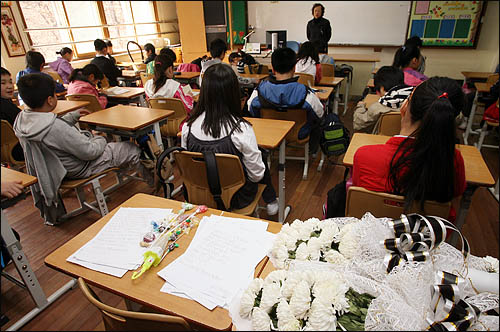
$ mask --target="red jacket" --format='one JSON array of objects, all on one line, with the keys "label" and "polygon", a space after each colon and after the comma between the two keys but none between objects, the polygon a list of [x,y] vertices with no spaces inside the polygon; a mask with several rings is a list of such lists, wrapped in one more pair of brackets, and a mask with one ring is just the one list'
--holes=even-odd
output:
[{"label": "red jacket", "polygon": [[[381,192],[385,192],[392,193],[392,188],[388,181],[390,162],[399,145],[404,141],[405,137],[392,137],[384,144],[363,146],[358,149],[354,156],[352,181],[354,186],[359,186],[372,191]],[[466,187],[465,172],[464,161],[459,151],[455,149],[455,191],[454,196],[461,196]],[[454,211],[450,214],[450,219],[454,220]]]},{"label": "red jacket", "polygon": [[95,95],[99,103],[103,109],[105,109],[107,105],[107,100],[106,96],[99,95],[99,93],[97,89],[93,85],[88,82],[83,81],[79,80],[74,80],[76,81],[71,82],[68,87],[67,92],[68,95],[75,94],[86,94]]}]

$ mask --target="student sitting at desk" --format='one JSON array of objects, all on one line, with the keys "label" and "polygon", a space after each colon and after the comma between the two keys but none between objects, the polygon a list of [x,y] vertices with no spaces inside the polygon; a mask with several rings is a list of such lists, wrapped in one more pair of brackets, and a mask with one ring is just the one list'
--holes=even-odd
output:
[{"label": "student sitting at desk", "polygon": [[[159,54],[153,61],[155,65],[154,74],[154,78],[147,81],[144,87],[147,98],[176,98],[181,100],[188,115],[188,118],[193,108],[193,97],[185,94],[180,83],[173,79],[173,63],[171,58],[164,54]],[[181,130],[184,123],[184,120],[180,125],[179,130]]]},{"label": "student sitting at desk", "polygon": [[111,61],[115,66],[116,64],[116,59],[112,56],[113,52],[113,45],[111,41],[109,40],[105,40],[106,46],[107,46],[106,53],[106,57],[111,60]]},{"label": "student sitting at desk", "polygon": [[105,109],[108,103],[106,95],[100,95],[96,87],[99,82],[104,78],[103,74],[95,64],[89,64],[84,67],[80,69],[75,69],[69,78],[70,83],[68,87],[68,94],[88,94],[96,96],[97,99],[102,108]]},{"label": "student sitting at desk", "polygon": [[[1,67],[1,103],[0,116],[1,120],[7,120],[13,127],[17,115],[22,111],[11,101],[14,96],[14,87],[11,76],[10,72],[5,69],[6,68]],[[12,151],[12,157],[17,161],[24,161],[24,154],[21,146],[18,142],[14,147]]]},{"label": "student sitting at desk", "polygon": [[91,64],[95,64],[107,78],[110,86],[118,86],[117,78],[122,75],[122,71],[116,67],[115,63],[107,57],[108,52],[106,43],[100,39],[96,39],[94,42],[96,52],[96,56],[94,58],[91,62]]},{"label": "student sitting at desk", "polygon": [[239,72],[238,69],[238,65],[242,60],[242,55],[238,52],[234,52],[229,55],[228,60],[233,70],[237,76],[238,80],[239,83],[247,85],[256,84],[260,81],[256,78],[250,78],[242,77]]},{"label": "student sitting at desk", "polygon": [[428,79],[428,77],[417,71],[421,63],[421,55],[420,51],[418,47],[414,45],[409,45],[407,46],[403,46],[397,50],[394,57],[393,66],[402,69],[404,73],[404,84],[411,86],[417,86],[422,82]]},{"label": "student sitting at desk", "polygon": [[226,42],[219,38],[217,38],[210,43],[210,50],[211,58],[207,58],[201,61],[201,70],[199,78],[199,84],[201,87],[202,76],[207,69],[211,66],[215,64],[221,63],[225,56],[227,50],[227,46]]},{"label": "student sitting at desk", "polygon": [[236,192],[231,201],[231,209],[240,209],[246,207],[254,200],[258,187],[257,183],[267,184],[262,196],[267,205],[267,215],[275,215],[278,211],[278,202],[276,198],[276,193],[272,185],[270,174],[261,152],[258,147],[256,137],[251,125],[241,116],[240,91],[236,75],[228,64],[215,64],[206,71],[201,90],[199,101],[192,114],[182,129],[182,147],[195,152],[209,151],[237,155],[240,159],[247,178],[245,185]]},{"label": "student sitting at desk", "polygon": [[[422,208],[425,200],[431,200],[441,202],[448,202],[463,193],[466,187],[464,162],[460,153],[455,147],[456,138],[455,119],[464,106],[464,96],[459,85],[453,79],[441,77],[434,77],[417,86],[401,108],[402,117],[400,134],[391,138],[384,144],[363,146],[358,149],[354,155],[353,166],[352,185],[359,186],[372,191],[393,193],[405,196],[405,210],[411,207],[413,201],[420,201]],[[455,220],[454,211],[450,215],[450,220]]]},{"label": "student sitting at desk", "polygon": [[73,68],[70,63],[73,58],[73,53],[72,48],[64,47],[59,51],[55,53],[61,55],[55,61],[48,64],[52,70],[56,71],[60,75],[62,79],[64,84],[68,84],[69,80],[68,79],[72,72]]},{"label": "student sitting at desk", "polygon": [[320,134],[319,127],[320,119],[323,117],[324,109],[320,100],[311,89],[302,84],[297,82],[298,77],[294,77],[296,58],[296,54],[291,48],[279,48],[273,52],[271,62],[272,60],[273,73],[268,80],[262,81],[252,94],[248,101],[249,112],[255,117],[260,117],[260,108],[279,108],[290,109],[299,108],[304,109],[307,113],[307,123],[299,130],[298,139],[303,139],[310,135],[310,150],[313,154],[318,150]]},{"label": "student sitting at desk", "polygon": [[156,51],[154,45],[150,43],[148,43],[144,45],[144,49],[146,53],[147,57],[144,61],[145,64],[147,64],[155,59],[156,55]]},{"label": "student sitting at desk", "polygon": [[[421,38],[417,36],[414,36],[406,40],[405,45],[406,46],[414,46],[418,48],[421,52],[421,48],[423,44],[423,43]],[[424,74],[425,68],[426,57],[421,54],[420,57],[420,63],[418,68],[416,70],[422,74]]]},{"label": "student sitting at desk", "polygon": [[300,73],[305,73],[310,74],[314,76],[316,86],[320,82],[322,77],[321,66],[319,59],[318,53],[313,43],[309,42],[305,42],[300,45],[299,51],[297,55],[297,61],[295,69],[295,72]]},{"label": "student sitting at desk", "polygon": [[[33,51],[28,51],[26,55],[26,69],[22,70],[17,74],[16,79],[16,84],[23,75],[34,73],[40,73],[49,77],[53,80],[51,76],[47,74],[42,72],[45,64],[45,59],[43,55],[39,52]],[[55,82],[56,88],[56,93],[62,92],[66,90],[62,83]],[[24,103],[21,96],[18,97],[20,105],[23,105]]]},{"label": "student sitting at desk", "polygon": [[58,190],[64,178],[76,179],[88,177],[112,167],[118,167],[126,169],[136,168],[152,187],[155,178],[143,165],[140,160],[141,150],[138,146],[131,142],[114,142],[108,143],[104,137],[98,136],[93,137],[90,133],[80,131],[75,125],[81,114],[79,110],[68,113],[60,118],[51,112],[57,105],[54,80],[44,75],[36,74],[31,74],[22,77],[18,84],[19,93],[29,107],[18,115],[14,124],[14,130],[25,152],[28,173],[37,177],[39,182],[32,186],[32,193],[35,205],[41,210],[42,217],[49,223],[58,223],[57,218],[63,214],[59,200]]},{"label": "student sitting at desk", "polygon": [[[174,51],[168,47],[165,47],[160,50],[159,55],[165,55],[171,59],[173,64],[174,62],[175,64],[177,57]],[[154,74],[154,72],[155,62],[153,61],[147,63],[147,68],[146,70],[148,74]],[[200,69],[196,70],[199,71],[199,70]]]},{"label": "student sitting at desk", "polygon": [[409,87],[404,84],[404,74],[400,69],[390,66],[383,66],[376,72],[374,79],[376,94],[381,97],[378,101],[373,103],[367,108],[365,103],[361,101],[358,103],[353,115],[353,130],[372,133],[374,129],[375,125],[382,114],[392,111],[398,111],[403,103],[412,92],[413,87]]}]

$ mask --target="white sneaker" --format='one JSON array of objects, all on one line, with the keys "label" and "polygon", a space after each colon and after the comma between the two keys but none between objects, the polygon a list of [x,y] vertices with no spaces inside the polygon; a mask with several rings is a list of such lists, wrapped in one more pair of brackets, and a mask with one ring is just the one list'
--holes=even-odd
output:
[{"label": "white sneaker", "polygon": [[468,121],[468,118],[467,117],[463,117],[462,121],[458,127],[459,129],[464,130],[466,129]]},{"label": "white sneaker", "polygon": [[275,202],[269,203],[267,205],[267,213],[269,216],[274,215],[278,213],[279,207],[278,200],[273,201]]}]

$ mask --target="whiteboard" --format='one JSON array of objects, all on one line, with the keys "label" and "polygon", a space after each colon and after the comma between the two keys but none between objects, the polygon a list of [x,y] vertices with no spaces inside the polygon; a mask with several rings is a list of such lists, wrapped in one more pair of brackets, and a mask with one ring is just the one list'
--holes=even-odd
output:
[{"label": "whiteboard", "polygon": [[404,44],[407,27],[411,1],[272,1],[248,1],[248,20],[250,25],[255,27],[255,33],[249,38],[249,42],[266,43],[266,30],[287,30],[287,40],[302,42],[307,41],[306,30],[308,21],[313,18],[311,10],[314,3],[321,2],[325,8],[325,18],[329,20],[332,28],[332,37],[328,43],[333,44],[376,45],[391,45],[398,46]]}]

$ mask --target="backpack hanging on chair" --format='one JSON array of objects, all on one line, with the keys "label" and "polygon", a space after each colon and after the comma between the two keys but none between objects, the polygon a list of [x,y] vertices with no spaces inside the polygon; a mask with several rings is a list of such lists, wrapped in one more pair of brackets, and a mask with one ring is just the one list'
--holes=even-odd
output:
[{"label": "backpack hanging on chair", "polygon": [[320,128],[321,132],[320,141],[320,146],[323,152],[327,156],[337,156],[342,154],[346,152],[349,144],[350,138],[349,131],[348,131],[335,113],[328,113],[322,120]]}]

